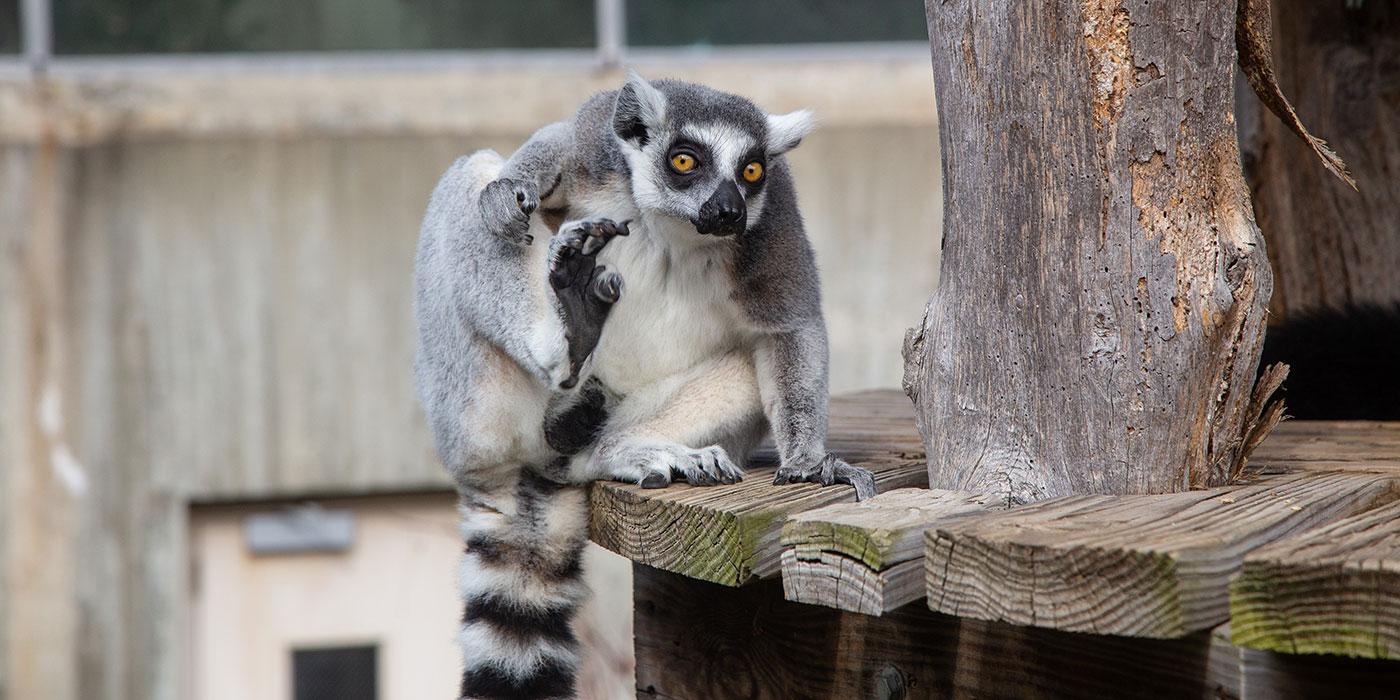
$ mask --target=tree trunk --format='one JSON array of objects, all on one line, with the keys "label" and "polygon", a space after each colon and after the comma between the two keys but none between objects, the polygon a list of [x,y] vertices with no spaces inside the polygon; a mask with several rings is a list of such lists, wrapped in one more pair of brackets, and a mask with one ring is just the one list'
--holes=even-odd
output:
[{"label": "tree trunk", "polygon": [[1357,182],[1356,192],[1318,166],[1311,150],[1245,91],[1239,102],[1242,149],[1259,224],[1267,239],[1276,277],[1276,292],[1270,306],[1273,321],[1300,310],[1356,302],[1400,302],[1400,3],[1372,0],[1363,3],[1305,0],[1275,0],[1272,12],[1277,80],[1305,123],[1328,142],[1346,161]]},{"label": "tree trunk", "polygon": [[1192,0],[1005,2],[1001,0],[926,0],[942,142],[945,202],[943,274],[922,323],[907,334],[905,389],[914,400],[929,459],[930,487],[987,491],[1016,503],[1075,493],[1158,493],[1222,483],[1238,463],[1253,418],[1250,398],[1272,278],[1241,171],[1233,113],[1235,4]]}]

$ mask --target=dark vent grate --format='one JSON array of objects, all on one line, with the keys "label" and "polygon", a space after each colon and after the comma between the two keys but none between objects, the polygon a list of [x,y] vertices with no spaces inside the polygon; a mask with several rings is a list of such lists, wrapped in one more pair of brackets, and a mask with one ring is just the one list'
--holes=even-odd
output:
[{"label": "dark vent grate", "polygon": [[377,700],[377,671],[376,666],[377,646],[358,646],[354,647],[320,648],[293,650],[293,672],[294,700]]}]

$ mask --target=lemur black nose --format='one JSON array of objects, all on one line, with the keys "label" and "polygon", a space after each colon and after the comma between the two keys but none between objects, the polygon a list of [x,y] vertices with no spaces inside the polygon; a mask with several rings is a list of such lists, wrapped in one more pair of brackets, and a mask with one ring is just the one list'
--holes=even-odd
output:
[{"label": "lemur black nose", "polygon": [[736,183],[729,181],[721,183],[702,207],[695,223],[698,232],[702,234],[730,235],[743,231],[747,216],[745,200]]}]

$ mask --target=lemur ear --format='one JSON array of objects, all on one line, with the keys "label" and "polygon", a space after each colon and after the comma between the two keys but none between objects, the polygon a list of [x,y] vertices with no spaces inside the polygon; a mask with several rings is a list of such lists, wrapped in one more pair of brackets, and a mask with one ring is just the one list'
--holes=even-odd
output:
[{"label": "lemur ear", "polygon": [[613,118],[613,128],[618,137],[638,148],[645,146],[655,131],[662,126],[665,110],[665,97],[661,92],[635,72],[631,72],[627,83],[622,87],[617,95]]},{"label": "lemur ear", "polygon": [[786,152],[798,146],[803,138],[816,126],[815,117],[810,110],[804,109],[781,115],[767,115],[768,142],[767,148],[769,155],[778,155]]}]

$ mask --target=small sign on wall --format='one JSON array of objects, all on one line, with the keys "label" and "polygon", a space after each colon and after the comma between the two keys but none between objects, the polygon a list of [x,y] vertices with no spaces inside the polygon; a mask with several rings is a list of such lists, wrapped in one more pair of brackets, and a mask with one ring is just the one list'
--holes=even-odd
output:
[{"label": "small sign on wall", "polygon": [[288,508],[277,512],[256,513],[247,517],[244,524],[244,535],[249,551],[255,555],[300,554],[305,553],[336,553],[348,551],[354,543],[354,514],[349,510],[328,510],[316,504],[307,504]]}]

